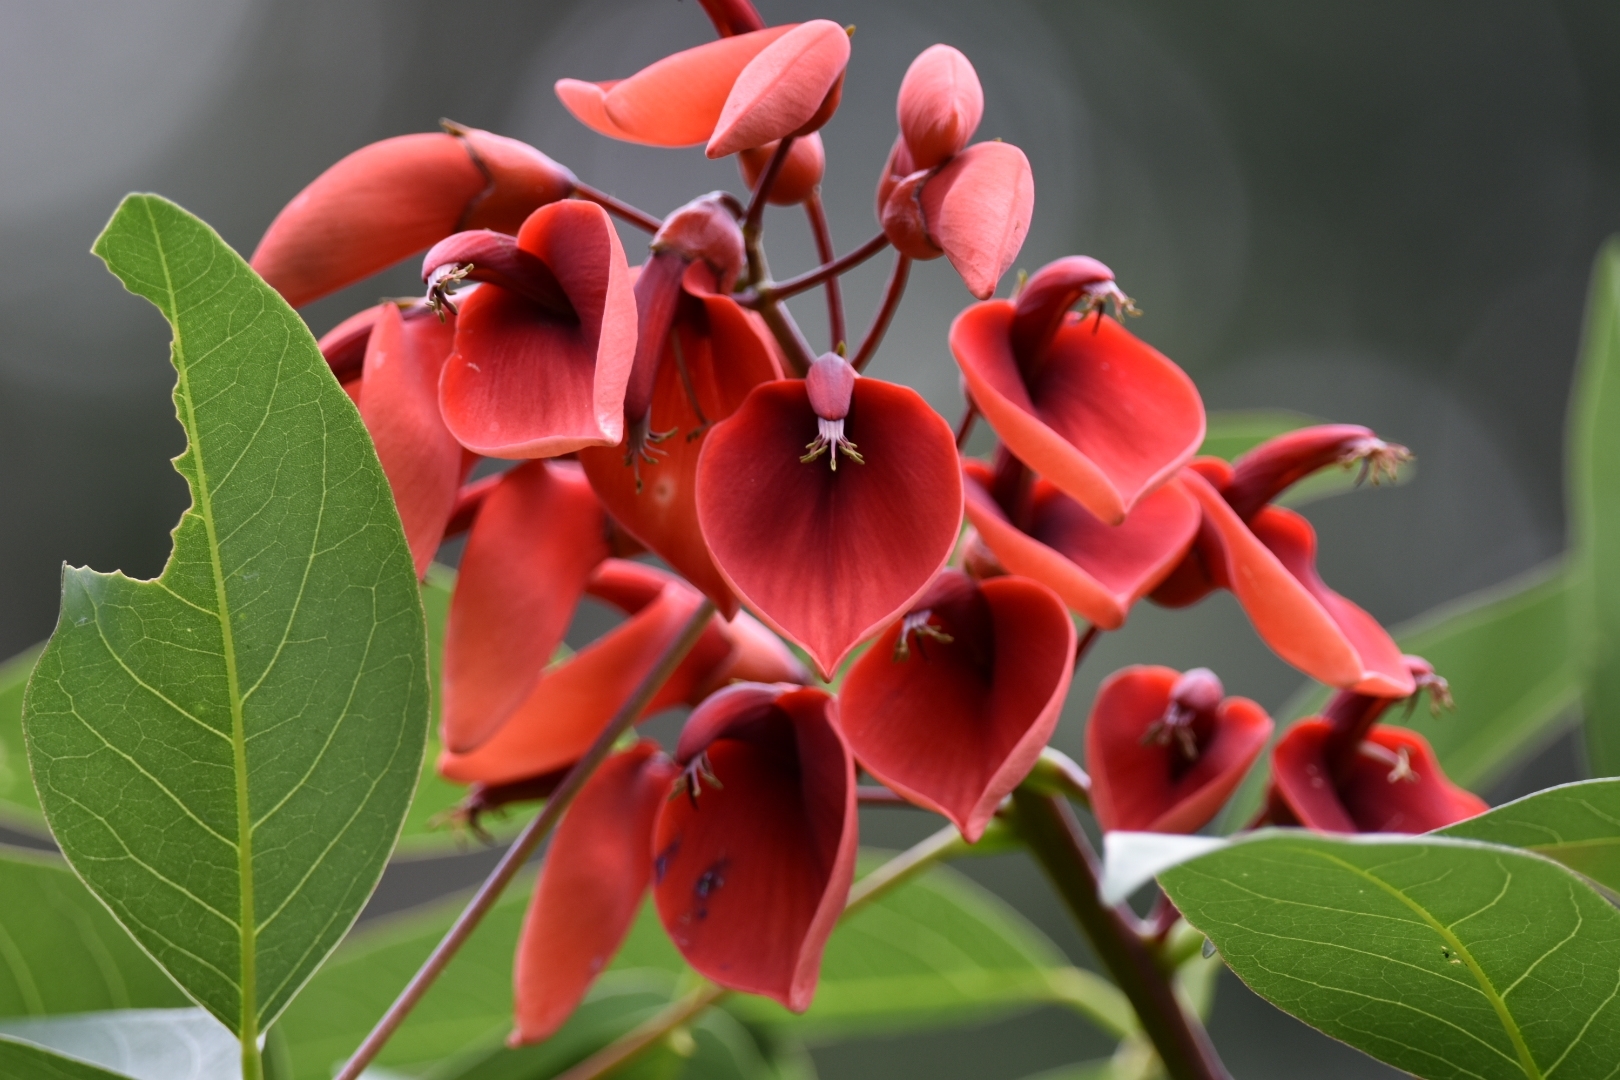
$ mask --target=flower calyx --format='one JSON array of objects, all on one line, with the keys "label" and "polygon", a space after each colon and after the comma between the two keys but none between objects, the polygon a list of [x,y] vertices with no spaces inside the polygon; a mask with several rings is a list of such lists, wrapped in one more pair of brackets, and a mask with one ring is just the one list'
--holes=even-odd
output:
[{"label": "flower calyx", "polygon": [[801,462],[808,463],[827,453],[830,468],[835,472],[840,454],[861,465],[866,462],[854,443],[844,435],[844,422],[848,415],[857,373],[845,358],[835,353],[828,353],[817,358],[804,379],[811,406],[817,416],[818,434],[806,447],[806,453],[799,458]]}]

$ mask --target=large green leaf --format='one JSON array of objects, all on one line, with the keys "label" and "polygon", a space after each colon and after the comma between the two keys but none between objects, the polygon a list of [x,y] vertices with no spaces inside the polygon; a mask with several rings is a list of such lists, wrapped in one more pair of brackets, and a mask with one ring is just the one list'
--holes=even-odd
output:
[{"label": "large green leaf", "polygon": [[1583,339],[1568,427],[1569,497],[1575,585],[1571,607],[1574,649],[1582,672],[1586,745],[1591,769],[1599,775],[1620,775],[1620,238],[1611,238],[1597,254],[1590,282]]},{"label": "large green leaf", "polygon": [[1620,913],[1583,880],[1550,860],[1515,849],[1447,838],[1328,837],[1290,830],[1266,830],[1213,849],[1159,873],[1159,882],[1191,924],[1207,935],[1234,972],[1267,1000],[1329,1034],[1418,1077],[1510,1080],[1611,1076],[1620,1058]]},{"label": "large green leaf", "polygon": [[49,1049],[28,1041],[0,1035],[0,1077],[4,1080],[131,1080],[128,1077],[70,1057],[64,1057]]},{"label": "large green leaf", "polygon": [[1557,786],[1516,800],[1485,813],[1438,831],[1438,835],[1485,841],[1536,852],[1575,870],[1611,890],[1620,893],[1620,779],[1598,779]]},{"label": "large green leaf", "polygon": [[[131,1080],[239,1080],[241,1074],[236,1038],[204,1010],[193,1008],[172,1009],[138,1009],[82,1014],[42,1019],[0,1020],[0,1039],[41,1047],[69,1059],[66,1064],[56,1063],[58,1069],[82,1063]],[[0,1050],[0,1077],[9,1077],[4,1052]],[[32,1077],[34,1073],[19,1071],[19,1077]],[[99,1070],[81,1074],[100,1077]],[[68,1076],[82,1075],[69,1070]]]},{"label": "large green leaf", "polygon": [[174,532],[174,551],[161,576],[151,582],[67,567],[59,624],[31,679],[23,717],[30,759],[49,823],[68,860],[126,927],[189,994],[247,1042],[279,1013],[345,934],[374,887],[395,841],[420,768],[428,705],[424,628],[412,564],[390,491],[356,410],[331,375],[304,323],[207,225],[160,197],[135,195],[122,204],[93,249],[131,291],[152,301],[173,325],[174,399],[188,447],[176,461],[194,500]]},{"label": "large green leaf", "polygon": [[0,1017],[21,1016],[39,1017],[113,1009],[178,1007],[187,1003],[185,997],[58,857],[0,848]]},{"label": "large green leaf", "polygon": [[43,646],[36,646],[0,664],[0,825],[24,831],[44,832],[44,819],[29,775],[22,729],[22,705],[27,680]]}]

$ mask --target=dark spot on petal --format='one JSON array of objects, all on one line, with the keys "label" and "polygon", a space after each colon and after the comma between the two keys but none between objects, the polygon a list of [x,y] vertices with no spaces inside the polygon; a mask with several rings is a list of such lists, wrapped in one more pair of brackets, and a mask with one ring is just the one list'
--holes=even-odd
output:
[{"label": "dark spot on petal", "polygon": [[670,863],[679,850],[680,842],[678,837],[673,840],[660,852],[655,857],[654,866],[655,884],[661,884],[667,872]]},{"label": "dark spot on petal", "polygon": [[716,862],[706,869],[696,880],[693,887],[694,894],[699,899],[706,899],[718,891],[724,884],[724,872],[727,860],[721,859]]}]

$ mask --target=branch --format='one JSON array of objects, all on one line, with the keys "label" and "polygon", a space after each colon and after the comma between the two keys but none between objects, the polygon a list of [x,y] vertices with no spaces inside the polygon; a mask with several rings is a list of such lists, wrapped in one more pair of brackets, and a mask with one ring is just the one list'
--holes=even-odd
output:
[{"label": "branch", "polygon": [[881,342],[904,294],[912,260],[903,254],[898,254],[888,283],[882,305],[857,354],[851,362],[856,371],[861,371],[870,360]]},{"label": "branch", "polygon": [[[834,259],[834,250],[830,229],[818,187],[811,192],[804,205],[823,270],[839,261]],[[840,285],[836,277],[850,267],[846,266],[832,271],[824,280],[828,308],[830,347],[832,351],[841,353],[846,337],[844,311]]]},{"label": "branch", "polygon": [[[832,258],[830,250],[823,252],[821,258],[831,260],[812,270],[782,282],[764,282],[753,292],[739,295],[736,300],[745,306],[756,306],[763,302],[786,299],[825,283],[836,291],[836,277],[868,260],[888,246],[889,241],[884,233],[879,233],[859,247],[836,259]],[[838,314],[838,330],[843,331],[841,305]],[[840,332],[834,343],[843,339]]]}]

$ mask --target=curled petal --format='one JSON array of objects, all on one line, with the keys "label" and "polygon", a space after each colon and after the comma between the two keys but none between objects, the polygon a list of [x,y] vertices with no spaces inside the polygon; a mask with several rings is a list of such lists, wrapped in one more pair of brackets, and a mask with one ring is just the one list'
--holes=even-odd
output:
[{"label": "curled petal", "polygon": [[535,148],[520,141],[477,129],[447,124],[452,133],[463,140],[475,161],[488,179],[488,185],[468,208],[457,228],[464,230],[488,229],[514,234],[537,208],[568,197],[575,190],[578,181],[572,172]]},{"label": "curled petal", "polygon": [[949,45],[935,44],[914,58],[902,82],[897,101],[897,113],[899,126],[917,168],[927,169],[941,163],[964,148],[981,121],[984,105],[983,91],[973,66],[961,52]]},{"label": "curled petal", "polygon": [[1334,770],[1324,752],[1334,731],[1327,721],[1315,717],[1289,728],[1273,751],[1271,806],[1278,823],[1298,823],[1315,830],[1346,833],[1363,832],[1420,833],[1443,827],[1489,809],[1483,800],[1452,783],[1444,774],[1428,742],[1415,731],[1376,724],[1353,752]]},{"label": "curled petal", "polygon": [[946,570],[900,621],[890,626],[852,666],[840,691],[840,724],[853,753],[869,772],[900,794],[951,819],[971,843],[977,840],[1005,796],[1023,780],[1055,729],[1070,682],[1076,638],[1074,626],[1058,597],[1038,582],[1008,576],[977,584],[958,570]]},{"label": "curled petal", "polygon": [[1205,435],[1205,412],[1195,385],[1178,366],[1104,315],[1081,320],[1071,316],[1044,347],[1039,369],[1027,380],[1010,343],[1014,306],[1004,300],[971,305],[952,324],[950,343],[975,403],[1013,454],[1105,522],[1117,525],[1147,493],[1162,485],[1195,454]]},{"label": "curled petal", "polygon": [[794,23],[727,37],[670,55],[625,79],[593,84],[572,79],[559,80],[555,87],[559,99],[578,120],[600,133],[624,141],[667,147],[695,145],[709,141],[734,84],[745,67],[769,45],[793,29]]},{"label": "curled petal", "polygon": [[465,470],[464,452],[445,426],[438,409],[438,386],[441,369],[452,347],[454,320],[441,321],[425,311],[407,319],[394,302],[380,304],[365,355],[359,408],[395,497],[419,577],[424,574],[443,538]]},{"label": "curled petal", "polygon": [[1120,525],[1108,526],[1044,479],[1035,481],[1030,531],[1026,533],[1012,524],[990,494],[991,470],[980,461],[964,461],[966,512],[984,543],[1005,570],[1035,579],[1055,591],[1068,607],[1101,629],[1112,630],[1122,626],[1133,604],[1156,588],[1185,556],[1199,528],[1201,510],[1175,479],[1142,499]]},{"label": "curled petal", "polygon": [[544,1040],[561,1027],[621,945],[632,924],[652,874],[647,844],[658,812],[680,770],[648,740],[608,759],[582,788],[552,840],[525,919],[514,962],[515,1028],[509,1043],[519,1045]]},{"label": "curled petal", "polygon": [[547,457],[594,445],[613,445],[622,437],[624,397],[635,352],[637,313],[626,260],[613,225],[602,208],[577,200],[543,206],[525,222],[517,245],[550,268],[575,312],[565,317],[499,286],[482,286],[462,305],[454,352],[446,364],[440,387],[441,408],[447,425],[463,445],[480,454],[499,457]]},{"label": "curled petal", "polygon": [[487,741],[531,693],[561,641],[592,569],[607,556],[602,511],[577,465],[534,462],[511,469],[485,499],[468,536],[448,616],[443,687],[443,742],[453,752],[466,752]]},{"label": "curled petal", "polygon": [[654,837],[654,896],[661,921],[682,955],[701,973],[726,987],[770,996],[795,1012],[807,1009],[813,995],[825,942],[843,908],[853,876],[857,831],[853,760],[836,727],[834,699],[819,690],[739,684],[716,694],[691,714],[676,756],[688,771],[658,815]]},{"label": "curled petal", "polygon": [[[1214,683],[1213,700],[1201,701],[1188,694],[1182,713],[1173,714],[1174,696],[1184,676],[1170,668],[1133,665],[1110,676],[1101,686],[1086,728],[1086,750],[1094,811],[1103,829],[1193,833],[1215,817],[1264,748],[1274,727],[1271,718],[1254,701],[1239,697],[1220,698],[1219,682]],[[1177,735],[1172,729],[1177,722],[1185,725],[1185,735]]]},{"label": "curled petal", "polygon": [[1217,579],[1232,589],[1262,639],[1282,658],[1310,676],[1333,686],[1385,697],[1406,698],[1416,686],[1401,653],[1387,633],[1368,613],[1324,585],[1315,569],[1315,531],[1303,517],[1280,507],[1267,507],[1246,525],[1207,481],[1194,471],[1186,470],[1181,479],[1201,505],[1205,522],[1217,540],[1206,556],[1222,563]]},{"label": "curled petal", "polygon": [[[803,202],[815,192],[823,177],[825,169],[825,150],[819,133],[813,133],[795,139],[767,197],[771,205],[795,205]],[[771,142],[759,147],[739,151],[738,162],[743,178],[750,190],[754,189],[777,149],[779,142]]]},{"label": "curled petal", "polygon": [[1029,228],[1034,205],[1034,181],[1028,160],[1020,149],[1003,141],[976,144],[953,157],[921,187],[920,201],[929,237],[943,250],[972,295],[983,301],[994,293],[997,283],[1016,258]]},{"label": "curled petal", "polygon": [[696,510],[702,532],[717,567],[736,594],[769,625],[807,651],[826,678],[856,644],[908,607],[945,563],[956,540],[962,512],[962,484],[951,428],[911,389],[864,378],[855,381],[848,418],[837,422],[835,440],[811,407],[803,380],[781,380],[756,387],[740,409],[710,433],[698,463]]},{"label": "curled petal", "polygon": [[494,284],[560,317],[571,318],[574,312],[567,295],[551,270],[541,259],[518,246],[517,237],[490,230],[471,230],[455,233],[434,245],[423,258],[422,279],[428,290],[428,304],[450,308],[447,298],[449,289],[464,280]]},{"label": "curled petal", "polygon": [[1349,467],[1360,464],[1364,477],[1370,475],[1374,482],[1395,476],[1399,464],[1412,458],[1407,448],[1382,441],[1370,429],[1356,425],[1318,425],[1291,431],[1269,440],[1233,461],[1230,479],[1218,488],[1240,518],[1251,518],[1290,486],[1321,469],[1334,465]]},{"label": "curled petal", "polygon": [[372,306],[346,318],[319,339],[318,346],[334,375],[340,383],[346,385],[359,379],[362,373],[370,336],[379,316],[380,307]]},{"label": "curled petal", "polygon": [[705,150],[709,158],[718,158],[792,135],[809,134],[824,124],[836,107],[850,53],[849,36],[841,25],[819,18],[796,26],[756,54],[736,76]]},{"label": "curled petal", "polygon": [[1123,296],[1115,282],[1113,272],[1099,261],[1086,256],[1067,256],[1041,267],[1028,280],[1018,294],[1010,334],[1014,353],[1026,374],[1038,367],[1040,350],[1062,326],[1069,311],[1078,303],[1088,312],[1097,308],[1108,299],[1119,301]]},{"label": "curled petal", "polygon": [[899,253],[915,260],[924,261],[940,257],[944,253],[929,233],[922,206],[921,197],[923,186],[930,178],[930,172],[920,170],[894,182],[889,188],[888,196],[880,215],[880,221],[886,237]]}]

